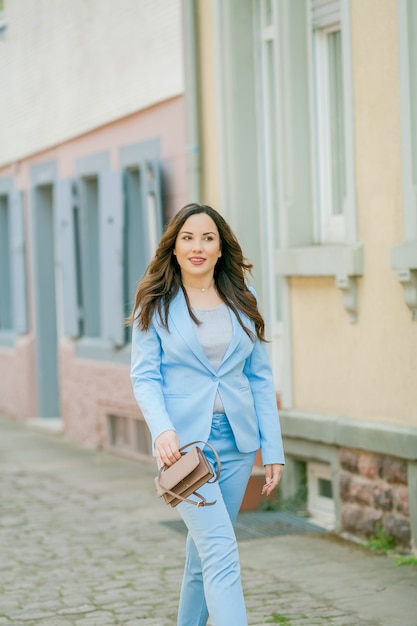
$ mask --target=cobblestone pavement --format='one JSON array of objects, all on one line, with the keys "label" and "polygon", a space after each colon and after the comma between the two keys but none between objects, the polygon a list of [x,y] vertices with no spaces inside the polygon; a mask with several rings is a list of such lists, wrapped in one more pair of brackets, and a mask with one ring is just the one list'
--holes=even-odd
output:
[{"label": "cobblestone pavement", "polygon": [[[177,513],[157,499],[153,491],[154,467],[77,446],[65,440],[1,418],[0,425],[0,626],[102,626],[113,625],[136,626],[174,626],[183,563],[184,537],[158,522],[177,518]],[[250,625],[285,624],[292,626],[334,625],[417,626],[417,568],[396,568],[389,559],[368,554],[353,546],[325,537],[292,536],[246,541],[241,544],[243,576]],[[383,594],[391,588],[393,596]]]}]

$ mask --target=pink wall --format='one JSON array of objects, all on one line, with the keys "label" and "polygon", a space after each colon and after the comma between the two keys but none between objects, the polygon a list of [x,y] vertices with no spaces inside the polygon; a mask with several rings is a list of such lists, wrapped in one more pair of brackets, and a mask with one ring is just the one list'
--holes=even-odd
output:
[{"label": "pink wall", "polygon": [[[25,192],[28,274],[29,334],[18,338],[13,348],[0,348],[0,411],[18,419],[25,419],[37,416],[35,355],[36,345],[33,320],[34,313],[31,270],[31,213],[30,200],[31,168],[34,164],[56,160],[59,178],[75,176],[76,159],[105,151],[110,152],[112,168],[119,169],[119,152],[121,147],[156,138],[160,138],[165,197],[165,207],[167,215],[173,215],[186,201],[186,171],[184,98],[180,96],[142,111],[21,161],[0,169],[0,177],[10,176],[14,178],[14,186]],[[58,344],[58,352],[61,413],[68,436],[76,440],[98,445],[103,444],[103,416],[107,410],[133,416],[140,415],[131,390],[128,366],[79,358],[75,358],[73,341],[61,337]]]},{"label": "pink wall", "polygon": [[13,176],[15,181],[15,186],[23,190],[30,190],[31,167],[35,164],[53,160],[57,161],[59,179],[75,175],[76,160],[81,157],[95,154],[104,151],[110,151],[112,168],[119,169],[119,148],[121,147],[160,137],[164,175],[167,191],[167,211],[170,216],[186,201],[186,165],[185,142],[185,117],[184,98],[182,96],[154,106],[90,132],[65,143],[0,169],[0,177]]},{"label": "pink wall", "polygon": [[18,419],[26,419],[36,415],[36,395],[34,371],[35,371],[35,361],[34,342],[33,333],[20,337],[16,341],[14,348],[0,348],[0,412]]},{"label": "pink wall", "polygon": [[107,441],[104,417],[107,413],[122,415],[141,415],[133,395],[129,374],[129,366],[124,365],[78,358],[74,357],[73,342],[65,339],[60,342],[60,383],[62,416],[64,422],[65,434],[71,439],[88,443],[98,447],[104,445]]}]

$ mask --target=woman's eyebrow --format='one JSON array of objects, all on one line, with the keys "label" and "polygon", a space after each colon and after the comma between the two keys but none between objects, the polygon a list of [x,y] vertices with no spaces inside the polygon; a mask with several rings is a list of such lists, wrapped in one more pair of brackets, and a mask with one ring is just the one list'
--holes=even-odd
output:
[{"label": "woman's eyebrow", "polygon": [[[213,231],[209,231],[201,234],[204,236],[211,234],[217,236],[217,234]],[[190,231],[181,230],[181,234],[186,234],[193,235],[194,233]]]}]

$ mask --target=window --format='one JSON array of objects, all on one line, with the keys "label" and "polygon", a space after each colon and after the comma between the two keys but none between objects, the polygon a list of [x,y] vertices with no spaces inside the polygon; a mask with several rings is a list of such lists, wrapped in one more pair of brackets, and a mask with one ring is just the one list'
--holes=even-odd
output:
[{"label": "window", "polygon": [[346,186],[345,124],[343,86],[342,37],[340,22],[330,23],[339,18],[337,9],[338,3],[329,3],[336,6],[334,11],[320,17],[318,0],[313,0],[313,25],[314,29],[313,40],[314,77],[315,141],[317,196],[316,240],[320,243],[343,243],[345,239],[345,230],[344,221]]},{"label": "window", "polygon": [[[356,208],[354,170],[352,82],[350,40],[350,0],[257,0],[254,4],[255,31],[258,35],[257,60],[259,145],[262,207],[267,216],[268,236],[274,238],[275,270],[278,277],[305,276],[335,276],[336,284],[343,292],[343,303],[353,323],[357,318],[357,276],[363,275],[363,248],[357,239]],[[278,281],[275,292],[281,292]]]},{"label": "window", "polygon": [[113,452],[127,456],[144,460],[152,459],[152,442],[150,433],[145,421],[142,417],[138,418],[123,414],[106,414],[106,436],[105,447]]},{"label": "window", "polygon": [[[158,140],[152,140],[138,144],[121,148],[121,160],[124,171],[124,206],[123,271],[123,292],[125,315],[130,314],[134,303],[134,298],[137,286],[156,250],[162,231],[163,218],[162,213],[160,171],[160,148]],[[126,331],[126,342],[130,342],[130,326]]]},{"label": "window", "polygon": [[112,447],[123,449],[129,449],[131,436],[130,435],[130,421],[128,417],[117,415],[108,415],[109,442]]},{"label": "window", "polygon": [[60,230],[62,255],[61,262],[69,280],[63,281],[64,319],[65,335],[79,338],[76,347],[77,355],[81,357],[119,359],[113,349],[123,347],[125,343],[123,288],[123,205],[122,172],[110,169],[110,156],[108,152],[82,157],[76,161],[77,180],[59,180],[58,185],[61,209]]},{"label": "window", "polygon": [[260,148],[265,187],[265,202],[273,212],[275,243],[284,248],[328,244],[354,243],[356,236],[356,221],[354,196],[352,136],[353,138],[351,96],[348,55],[349,51],[348,6],[344,0],[257,0],[256,25],[259,34],[258,79],[260,87]]},{"label": "window", "polygon": [[0,330],[12,330],[12,304],[11,281],[11,256],[10,233],[10,211],[8,195],[0,195]]},{"label": "window", "polygon": [[333,497],[332,478],[330,465],[324,463],[310,462],[307,465],[308,500],[307,504],[308,512],[317,523],[331,529],[335,524],[335,503]]},{"label": "window", "polygon": [[162,232],[162,210],[161,206],[159,141],[153,140],[122,148],[120,153],[121,169],[111,171],[109,152],[82,157],[76,161],[77,179],[60,179],[55,184],[58,221],[58,255],[62,276],[62,310],[64,335],[77,340],[75,348],[79,357],[125,362],[129,360],[130,330],[124,326],[124,320],[131,310],[137,285],[155,251]]}]

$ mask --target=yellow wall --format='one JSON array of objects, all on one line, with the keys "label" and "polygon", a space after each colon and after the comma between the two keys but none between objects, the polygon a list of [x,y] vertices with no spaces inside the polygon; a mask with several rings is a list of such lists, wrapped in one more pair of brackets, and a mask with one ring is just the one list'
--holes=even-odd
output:
[{"label": "yellow wall", "polygon": [[403,241],[402,200],[402,166],[401,161],[397,18],[397,0],[351,0],[352,31],[356,180],[359,233],[365,252],[364,277],[359,280],[359,322],[351,325],[343,308],[341,292],[335,287],[333,279],[291,279],[294,404],[296,408],[366,419],[388,421],[417,426],[417,322],[411,322],[411,314],[403,299],[403,290],[390,266],[389,257],[390,247]]},{"label": "yellow wall", "polygon": [[199,82],[200,92],[199,96],[200,102],[201,128],[200,144],[201,168],[201,201],[214,207],[219,208],[218,170],[216,124],[216,112],[214,72],[215,61],[213,43],[213,34],[212,3],[205,0],[198,0],[197,7],[198,32],[199,40],[199,61],[200,69]]}]

